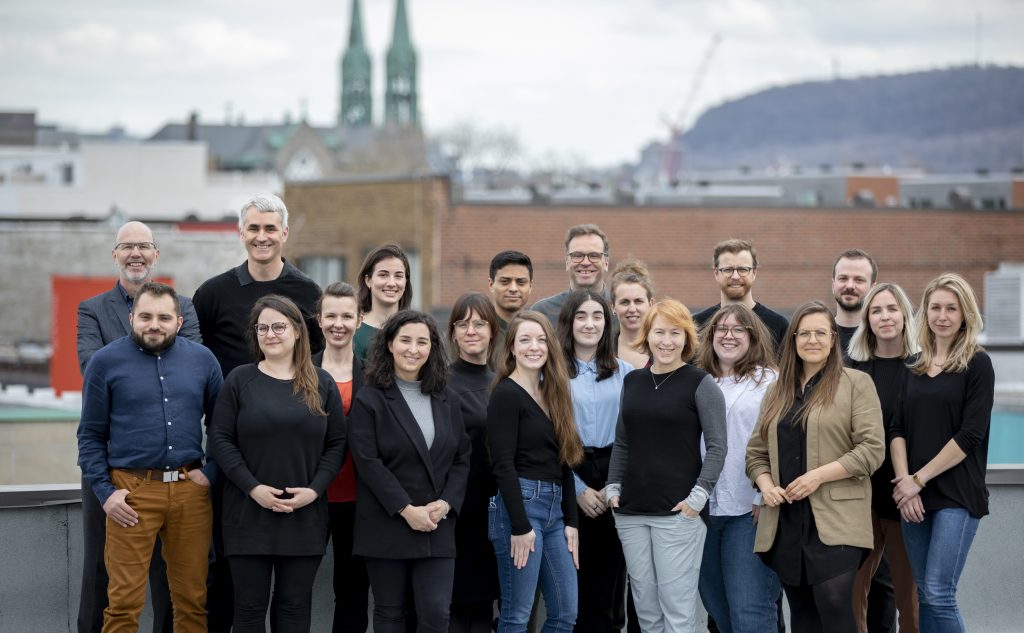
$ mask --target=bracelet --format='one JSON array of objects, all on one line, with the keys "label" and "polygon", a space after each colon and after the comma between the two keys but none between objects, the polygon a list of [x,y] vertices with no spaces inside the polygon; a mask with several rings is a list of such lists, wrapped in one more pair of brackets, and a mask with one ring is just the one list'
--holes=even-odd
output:
[{"label": "bracelet", "polygon": [[912,475],[912,479],[916,485],[918,485],[921,489],[925,489],[925,484],[921,481],[917,473],[916,473]]}]

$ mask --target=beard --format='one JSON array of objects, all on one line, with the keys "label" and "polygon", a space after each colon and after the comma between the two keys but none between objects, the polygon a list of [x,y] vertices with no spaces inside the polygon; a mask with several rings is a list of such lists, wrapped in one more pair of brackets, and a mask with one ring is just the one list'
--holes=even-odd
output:
[{"label": "beard", "polygon": [[176,337],[176,332],[172,332],[160,341],[151,341],[146,339],[145,334],[133,330],[131,335],[134,342],[140,347],[150,353],[154,354],[158,354],[166,350],[174,344]]},{"label": "beard", "polygon": [[[837,304],[841,309],[847,312],[855,312],[859,313],[863,305],[863,297],[855,295],[845,294],[833,295]],[[853,299],[856,303],[850,304],[843,299]]]}]

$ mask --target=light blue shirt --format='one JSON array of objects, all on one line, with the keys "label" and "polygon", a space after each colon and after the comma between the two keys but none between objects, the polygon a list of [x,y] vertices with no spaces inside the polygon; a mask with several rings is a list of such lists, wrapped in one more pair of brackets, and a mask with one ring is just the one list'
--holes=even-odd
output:
[{"label": "light blue shirt", "polygon": [[[622,388],[624,376],[636,368],[624,361],[618,358],[618,369],[613,375],[601,381],[597,381],[597,365],[595,361],[586,362],[576,359],[577,367],[577,376],[570,383],[575,421],[583,446],[600,448],[610,446],[614,443],[616,425],[619,414]],[[576,495],[581,494],[587,487],[574,472]]]}]

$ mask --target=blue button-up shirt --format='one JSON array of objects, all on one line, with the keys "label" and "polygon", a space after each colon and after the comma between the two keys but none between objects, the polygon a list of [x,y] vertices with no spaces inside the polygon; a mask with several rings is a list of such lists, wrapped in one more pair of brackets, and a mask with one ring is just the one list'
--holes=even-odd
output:
[{"label": "blue button-up shirt", "polygon": [[[78,433],[79,465],[102,505],[115,490],[109,475],[110,468],[173,469],[203,459],[203,415],[209,419],[223,380],[218,361],[207,348],[178,336],[171,347],[159,354],[148,353],[127,336],[112,342],[94,354],[86,370],[83,381],[82,412]],[[216,476],[216,466],[209,460],[202,471],[212,482]]]},{"label": "blue button-up shirt", "polygon": [[[577,376],[570,381],[575,422],[584,447],[607,447],[614,443],[616,425],[619,413],[622,387],[624,376],[635,368],[632,365],[618,358],[618,369],[612,376],[597,382],[597,365],[595,361],[586,362],[576,359],[577,367]],[[576,493],[578,497],[587,487],[579,477],[574,474]]]}]

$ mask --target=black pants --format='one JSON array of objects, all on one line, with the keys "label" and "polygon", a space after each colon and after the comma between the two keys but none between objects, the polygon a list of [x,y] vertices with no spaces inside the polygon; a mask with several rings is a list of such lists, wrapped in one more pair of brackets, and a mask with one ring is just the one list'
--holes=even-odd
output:
[{"label": "black pants", "polygon": [[368,602],[369,582],[365,562],[360,558],[352,556],[353,542],[353,529],[355,517],[355,502],[328,503],[332,544],[334,556],[333,586],[335,598],[335,606],[332,633],[365,633],[368,626]]},{"label": "black pants", "polygon": [[450,614],[449,633],[491,633],[494,614],[494,600],[485,602],[452,604]]},{"label": "black pants", "polygon": [[[626,564],[611,512],[606,511],[595,518],[589,518],[579,509],[579,530],[578,613],[574,631],[578,633],[608,633],[622,631],[626,618],[624,600],[626,585]],[[574,470],[587,486],[595,490],[602,490],[606,483],[611,447],[594,449],[586,447],[584,459]]]},{"label": "black pants", "polygon": [[[78,633],[100,633],[103,623],[103,611],[108,605],[107,585],[108,577],[104,561],[104,553],[106,537],[106,514],[88,482],[83,477],[81,489],[83,534],[83,568],[80,601],[77,621]],[[149,577],[153,614],[153,633],[173,633],[173,614],[165,563],[161,551],[159,536],[156,541],[149,571]]]},{"label": "black pants", "polygon": [[783,588],[790,607],[792,633],[856,633],[857,629],[852,606],[852,596],[857,570],[855,569],[817,584],[796,586],[783,584]]},{"label": "black pants", "polygon": [[872,580],[869,591],[868,598],[867,629],[869,633],[894,633],[896,629],[897,611],[895,600],[893,582],[887,556],[884,551]]},{"label": "black pants", "polygon": [[233,633],[265,633],[265,624],[270,598],[272,576],[275,607],[273,629],[278,633],[310,633],[312,589],[322,556],[229,556],[228,560],[234,582],[234,604]]},{"label": "black pants", "polygon": [[406,633],[406,611],[407,593],[411,586],[418,624],[416,631],[420,633],[448,633],[450,607],[454,575],[454,558],[394,559],[366,558],[366,565],[374,597],[374,609],[373,626],[374,633]]},{"label": "black pants", "polygon": [[212,545],[213,549],[207,580],[207,612],[209,633],[231,633],[234,613],[234,591],[230,566],[223,550],[222,517],[222,503],[225,477],[221,477],[212,483],[210,494],[213,513]]}]

